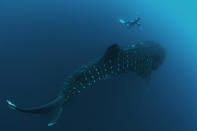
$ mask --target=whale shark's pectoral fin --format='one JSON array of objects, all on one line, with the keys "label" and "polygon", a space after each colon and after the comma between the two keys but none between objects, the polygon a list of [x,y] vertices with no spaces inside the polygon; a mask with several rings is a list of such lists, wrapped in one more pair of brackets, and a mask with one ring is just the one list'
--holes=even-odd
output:
[{"label": "whale shark's pectoral fin", "polygon": [[139,76],[145,80],[146,80],[147,83],[149,83],[151,79],[152,70],[151,69],[147,69],[145,70],[141,70],[137,72]]}]

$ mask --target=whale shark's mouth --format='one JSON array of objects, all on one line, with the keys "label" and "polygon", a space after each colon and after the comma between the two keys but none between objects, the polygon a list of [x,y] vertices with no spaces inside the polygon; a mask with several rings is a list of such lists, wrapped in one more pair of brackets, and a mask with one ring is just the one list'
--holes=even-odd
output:
[{"label": "whale shark's mouth", "polygon": [[166,56],[166,54],[165,50],[161,45],[154,41],[144,41],[142,42],[141,42],[135,45],[137,46],[134,47],[139,47],[144,49],[144,50],[143,54],[144,53],[146,52],[150,57],[152,61],[152,70],[156,70],[163,62]]},{"label": "whale shark's mouth", "polygon": [[155,70],[161,65],[166,57],[166,52],[164,48],[159,44],[155,42],[151,41],[145,41],[147,42],[142,42],[144,43],[143,45],[147,47],[147,49],[148,47],[152,58],[152,69]]}]

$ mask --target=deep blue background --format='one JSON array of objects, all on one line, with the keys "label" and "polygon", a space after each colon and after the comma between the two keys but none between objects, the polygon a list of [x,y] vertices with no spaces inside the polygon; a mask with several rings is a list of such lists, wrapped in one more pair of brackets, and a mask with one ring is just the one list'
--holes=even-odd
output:
[{"label": "deep blue background", "polygon": [[[196,59],[197,53],[197,42],[196,37],[197,31],[197,17],[196,12],[197,2],[194,0],[156,0],[94,0],[24,0],[0,0],[0,7],[0,103],[0,131],[11,131],[15,130],[26,131],[41,131],[45,130],[52,131],[58,131],[62,130],[69,131],[110,131],[149,131],[197,131],[197,104],[196,99],[197,89],[197,63]],[[9,110],[5,101],[7,98],[19,105],[27,107],[37,106],[46,103],[56,97],[63,84],[64,79],[82,65],[102,55],[107,47],[114,43],[118,43],[122,46],[129,46],[131,43],[142,40],[154,40],[159,42],[166,48],[167,56],[165,61],[161,68],[153,73],[151,83],[148,85],[138,76],[134,73],[125,74],[106,81],[100,81],[91,89],[85,89],[80,95],[75,97],[64,109],[64,111],[56,126],[51,127],[47,127],[48,118],[38,115],[29,115]],[[132,19],[138,16],[142,17],[143,31],[136,28],[129,30],[119,23],[117,19]]]}]

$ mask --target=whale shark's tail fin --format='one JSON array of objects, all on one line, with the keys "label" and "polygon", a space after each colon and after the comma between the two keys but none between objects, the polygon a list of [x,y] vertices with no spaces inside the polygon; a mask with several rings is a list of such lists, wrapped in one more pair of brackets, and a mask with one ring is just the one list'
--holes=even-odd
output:
[{"label": "whale shark's tail fin", "polygon": [[60,96],[58,97],[54,100],[49,103],[38,107],[26,109],[17,107],[17,106],[10,101],[8,100],[6,100],[8,104],[8,106],[12,109],[22,112],[27,113],[43,114],[44,114],[48,115],[50,120],[49,121],[48,126],[51,126],[55,124],[60,116],[63,110],[63,98],[64,97]]}]

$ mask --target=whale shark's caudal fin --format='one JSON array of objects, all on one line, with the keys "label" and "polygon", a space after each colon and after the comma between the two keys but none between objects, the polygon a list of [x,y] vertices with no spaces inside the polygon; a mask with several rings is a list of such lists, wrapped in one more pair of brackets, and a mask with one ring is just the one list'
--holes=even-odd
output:
[{"label": "whale shark's caudal fin", "polygon": [[51,126],[55,124],[60,116],[63,110],[63,98],[64,97],[60,96],[58,97],[54,100],[49,103],[38,107],[26,109],[17,107],[17,106],[10,101],[8,100],[6,100],[8,104],[8,106],[12,109],[22,112],[27,113],[45,114],[48,115],[50,120],[49,121],[48,126]]}]

